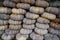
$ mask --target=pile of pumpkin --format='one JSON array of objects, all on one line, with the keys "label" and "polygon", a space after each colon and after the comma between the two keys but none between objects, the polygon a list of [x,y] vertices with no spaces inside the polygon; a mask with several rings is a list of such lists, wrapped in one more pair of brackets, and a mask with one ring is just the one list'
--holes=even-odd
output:
[{"label": "pile of pumpkin", "polygon": [[[59,25],[60,21],[60,8],[56,7],[56,4],[54,8],[54,6],[53,3],[50,7],[50,5],[47,1],[43,0],[4,0],[3,2],[3,6],[0,7],[0,40],[60,40],[59,37],[60,39],[60,23]],[[58,2],[57,3],[58,5]]]}]

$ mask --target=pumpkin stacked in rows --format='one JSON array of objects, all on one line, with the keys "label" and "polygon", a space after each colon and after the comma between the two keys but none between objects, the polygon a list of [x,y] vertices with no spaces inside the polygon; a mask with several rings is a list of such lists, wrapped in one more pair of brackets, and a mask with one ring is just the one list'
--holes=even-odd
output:
[{"label": "pumpkin stacked in rows", "polygon": [[4,6],[0,7],[0,35],[1,39],[6,40],[60,40],[59,38],[60,36],[60,26],[59,22],[60,24],[60,20],[59,16],[56,15],[60,15],[59,12],[60,14],[60,9],[55,6],[56,7],[52,7],[53,3],[52,5],[47,2],[48,1],[42,0],[5,0],[3,1],[3,5]]}]

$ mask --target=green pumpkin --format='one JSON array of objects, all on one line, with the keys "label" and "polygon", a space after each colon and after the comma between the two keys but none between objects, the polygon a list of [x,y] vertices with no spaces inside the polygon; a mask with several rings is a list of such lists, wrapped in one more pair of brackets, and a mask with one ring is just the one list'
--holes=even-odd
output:
[{"label": "green pumpkin", "polygon": [[56,1],[54,2],[50,2],[50,6],[57,7],[59,7],[60,5],[60,1]]},{"label": "green pumpkin", "polygon": [[4,14],[0,14],[0,19],[6,20],[9,19],[9,15]]}]

